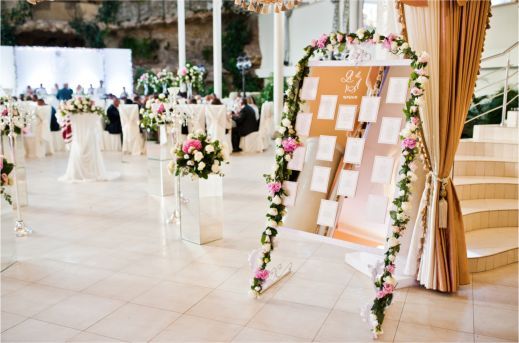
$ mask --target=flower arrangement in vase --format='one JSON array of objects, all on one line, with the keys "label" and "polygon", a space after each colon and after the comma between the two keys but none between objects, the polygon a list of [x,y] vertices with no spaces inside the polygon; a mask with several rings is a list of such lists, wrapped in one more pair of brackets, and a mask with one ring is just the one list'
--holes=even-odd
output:
[{"label": "flower arrangement in vase", "polygon": [[175,87],[179,86],[179,81],[172,72],[165,69],[163,69],[156,75],[158,84],[161,88],[161,92],[165,93],[168,88]]},{"label": "flower arrangement in vase", "polygon": [[224,176],[221,168],[224,163],[228,163],[221,143],[217,140],[211,140],[204,131],[194,134],[189,134],[187,139],[183,143],[183,144],[175,149],[174,154],[176,158],[176,166],[174,163],[170,164],[170,171],[178,176],[185,176],[190,175],[196,178],[208,179],[209,175],[213,175]]},{"label": "flower arrangement in vase", "polygon": [[14,180],[8,175],[12,172],[14,168],[14,164],[9,162],[3,155],[0,155],[0,195],[2,195],[8,204],[12,205],[12,197],[7,191],[6,187],[12,185]]},{"label": "flower arrangement in vase", "polygon": [[174,117],[174,111],[172,107],[167,104],[167,97],[163,94],[159,94],[156,99],[149,99],[146,103],[144,108],[141,108],[140,113],[142,117],[140,124],[141,128],[142,128],[149,132],[157,132],[160,125],[164,125],[173,123]]},{"label": "flower arrangement in vase", "polygon": [[137,89],[143,89],[144,96],[145,95],[149,95],[153,93],[156,93],[161,91],[161,89],[160,89],[162,85],[160,84],[159,79],[157,75],[151,71],[147,71],[140,76],[137,81]]},{"label": "flower arrangement in vase", "polygon": [[70,115],[76,115],[80,114],[91,113],[96,114],[103,118],[106,123],[107,119],[107,115],[105,111],[102,107],[96,106],[94,101],[89,97],[84,97],[80,96],[61,103],[59,109],[60,114],[64,117]]},{"label": "flower arrangement in vase", "polygon": [[177,75],[178,82],[182,85],[183,84],[188,87],[187,91],[190,92],[190,87],[195,90],[199,91],[203,90],[204,86],[204,73],[200,67],[192,65],[188,63],[186,65],[178,70]]},{"label": "flower arrangement in vase", "polygon": [[2,135],[8,135],[10,131],[11,120],[12,122],[15,135],[16,134],[21,134],[23,130],[27,128],[34,119],[34,109],[27,104],[21,105],[14,101],[9,97],[3,95],[0,99],[0,131]]}]

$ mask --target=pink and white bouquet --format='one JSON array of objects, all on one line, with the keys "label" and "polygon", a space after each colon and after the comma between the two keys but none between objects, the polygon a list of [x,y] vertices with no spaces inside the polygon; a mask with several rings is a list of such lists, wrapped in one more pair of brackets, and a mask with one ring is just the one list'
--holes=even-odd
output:
[{"label": "pink and white bouquet", "polygon": [[2,135],[7,135],[10,131],[10,125],[13,124],[15,134],[21,134],[26,129],[27,129],[35,117],[35,107],[26,102],[17,102],[7,96],[2,96],[0,99],[0,131]]},{"label": "pink and white bouquet", "polygon": [[204,72],[200,67],[192,65],[188,63],[177,71],[177,79],[179,83],[188,84],[192,84],[193,89],[201,91],[204,87]]},{"label": "pink and white bouquet", "polygon": [[105,111],[102,107],[96,106],[94,101],[89,97],[84,97],[80,96],[60,103],[59,107],[59,111],[62,116],[82,114],[87,113],[91,113],[96,114],[100,116],[106,120],[107,116]]},{"label": "pink and white bouquet", "polygon": [[3,155],[0,155],[0,195],[2,195],[7,202],[7,203],[12,204],[12,200],[11,196],[7,191],[7,186],[10,186],[14,183],[10,175],[14,168],[14,164],[9,162]]},{"label": "pink and white bouquet", "polygon": [[161,91],[161,89],[162,85],[160,84],[158,76],[153,72],[151,71],[147,71],[140,76],[137,81],[137,89],[143,89],[144,93],[144,95],[148,95],[152,93],[157,93]]},{"label": "pink and white bouquet", "polygon": [[140,126],[148,131],[157,131],[160,125],[171,124],[174,120],[174,111],[172,106],[167,103],[167,97],[163,94],[159,94],[156,99],[149,99],[146,103],[144,108],[141,108],[140,113],[142,117],[140,124]]},{"label": "pink and white bouquet", "polygon": [[190,175],[201,178],[206,179],[211,175],[223,176],[224,175],[221,169],[223,164],[228,163],[223,147],[218,140],[211,140],[205,132],[194,134],[190,134],[183,144],[176,148],[174,152],[176,159],[176,164],[170,165],[170,171],[175,173],[178,176],[185,176]]}]

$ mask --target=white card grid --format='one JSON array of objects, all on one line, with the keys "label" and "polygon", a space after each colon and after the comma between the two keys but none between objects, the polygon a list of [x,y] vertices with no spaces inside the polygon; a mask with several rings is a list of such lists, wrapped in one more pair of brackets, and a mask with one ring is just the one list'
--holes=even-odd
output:
[{"label": "white card grid", "polygon": [[338,206],[338,202],[336,201],[322,199],[321,201],[317,219],[317,224],[330,227],[335,227],[335,223],[337,214]]},{"label": "white card grid", "polygon": [[361,164],[362,159],[364,150],[365,139],[361,138],[348,138],[347,141],[346,148],[344,156],[344,162],[347,163],[357,164]]},{"label": "white card grid", "polygon": [[355,116],[357,107],[356,105],[340,105],[338,111],[338,115],[337,117],[335,130],[353,131],[355,120]]},{"label": "white card grid", "polygon": [[292,159],[288,162],[287,167],[287,168],[291,170],[302,171],[304,163],[306,152],[306,148],[304,147],[297,147],[295,151],[293,152]]},{"label": "white card grid", "polygon": [[383,224],[385,220],[387,212],[388,198],[384,196],[370,194],[368,196],[365,213],[368,215],[366,216],[370,221]]},{"label": "white card grid", "polygon": [[358,121],[361,122],[376,122],[378,114],[380,103],[380,97],[372,96],[363,96],[361,103],[359,116]]},{"label": "white card grid", "polygon": [[391,177],[393,173],[394,161],[394,157],[384,156],[375,156],[372,169],[371,180],[372,183],[389,184],[391,183]]},{"label": "white card grid", "polygon": [[301,93],[301,99],[304,100],[315,100],[316,98],[318,87],[319,81],[319,77],[305,77],[302,88]]},{"label": "white card grid", "polygon": [[283,199],[283,204],[286,206],[291,207],[295,205],[298,184],[297,182],[289,181],[284,181],[283,184],[283,188],[287,194]]},{"label": "white card grid", "polygon": [[298,113],[296,120],[296,124],[295,127],[296,131],[299,136],[308,136],[310,131],[312,119],[312,113]]},{"label": "white card grid", "polygon": [[316,160],[328,161],[332,161],[333,159],[336,143],[336,136],[332,136],[322,135],[319,137],[318,148],[316,155]]},{"label": "white card grid", "polygon": [[336,95],[321,95],[318,112],[317,119],[329,120],[333,120],[335,118],[335,114],[338,96]]},{"label": "white card grid", "polygon": [[312,176],[310,190],[317,192],[327,193],[331,169],[328,167],[318,166],[314,166]]},{"label": "white card grid", "polygon": [[340,175],[338,187],[337,194],[341,196],[353,197],[355,196],[358,180],[359,175],[359,171],[349,170],[342,170]]},{"label": "white card grid", "polygon": [[398,143],[400,133],[401,129],[402,118],[398,117],[383,117],[381,123],[378,140],[378,144],[389,144],[393,145]]},{"label": "white card grid", "polygon": [[386,103],[395,104],[403,104],[406,102],[408,89],[409,78],[399,77],[391,77],[389,81],[388,90],[386,96]]}]

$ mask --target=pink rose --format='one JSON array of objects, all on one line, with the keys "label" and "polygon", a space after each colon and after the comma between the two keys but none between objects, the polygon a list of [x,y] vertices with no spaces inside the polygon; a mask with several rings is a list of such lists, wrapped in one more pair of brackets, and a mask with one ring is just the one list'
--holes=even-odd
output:
[{"label": "pink rose", "polygon": [[2,181],[4,184],[8,184],[9,182],[8,175],[6,173],[2,173],[1,176]]},{"label": "pink rose", "polygon": [[323,49],[321,48],[325,48],[328,40],[328,35],[324,34],[318,39],[317,43],[317,47]]},{"label": "pink rose", "polygon": [[351,44],[353,40],[354,39],[350,36],[347,36],[346,39],[348,44]]},{"label": "pink rose", "polygon": [[311,41],[311,46],[315,48],[317,45],[317,40],[313,39]]},{"label": "pink rose", "polygon": [[384,39],[383,43],[383,47],[388,50],[391,50],[391,45],[394,40],[396,40],[397,36],[396,35],[391,33]]},{"label": "pink rose", "polygon": [[387,294],[392,294],[394,291],[394,285],[386,283],[384,283],[383,287],[383,291]]},{"label": "pink rose", "polygon": [[393,264],[388,264],[390,265],[386,266],[386,270],[390,273],[393,274],[395,270],[395,265]]},{"label": "pink rose", "polygon": [[281,183],[279,182],[272,182],[267,184],[267,187],[269,191],[272,195],[278,192],[279,192],[282,187]]},{"label": "pink rose", "polygon": [[198,140],[194,139],[188,139],[183,143],[182,150],[185,154],[189,153],[193,150],[201,150],[202,146],[202,143]]},{"label": "pink rose", "polygon": [[423,90],[417,87],[413,87],[411,90],[411,94],[415,95],[413,96],[418,96],[423,94]]},{"label": "pink rose", "polygon": [[412,117],[411,120],[412,123],[417,126],[420,124],[420,120],[419,117],[415,116],[416,117]]},{"label": "pink rose", "polygon": [[430,59],[430,57],[427,52],[422,52],[422,53],[418,58],[418,62],[421,63],[428,63]]},{"label": "pink rose", "polygon": [[336,36],[337,40],[339,43],[342,42],[342,41],[344,37],[342,34],[338,33]]},{"label": "pink rose", "polygon": [[402,145],[405,148],[410,149],[414,149],[416,147],[416,143],[417,143],[415,139],[411,138],[407,138],[403,140]]},{"label": "pink rose", "polygon": [[294,138],[290,137],[291,138],[287,138],[282,141],[282,145],[285,152],[293,152],[300,144]]},{"label": "pink rose", "polygon": [[161,103],[157,111],[159,113],[163,113],[165,110],[165,108],[163,104]]},{"label": "pink rose", "polygon": [[379,299],[383,298],[386,294],[384,290],[379,290],[376,292],[376,296],[378,300]]},{"label": "pink rose", "polygon": [[2,111],[2,116],[7,116],[8,115],[8,111],[7,108],[3,108],[5,109]]},{"label": "pink rose", "polygon": [[263,280],[266,280],[269,276],[269,271],[265,269],[258,269],[255,273],[255,278]]}]

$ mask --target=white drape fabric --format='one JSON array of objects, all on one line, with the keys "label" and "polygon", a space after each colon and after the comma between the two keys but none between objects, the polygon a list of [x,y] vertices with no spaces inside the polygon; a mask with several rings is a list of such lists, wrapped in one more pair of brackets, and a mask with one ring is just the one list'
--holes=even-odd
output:
[{"label": "white drape fabric", "polygon": [[218,140],[221,142],[225,142],[225,131],[227,123],[227,115],[226,117],[227,110],[225,105],[206,105],[205,108],[205,117],[207,128],[207,132],[212,139]]},{"label": "white drape fabric", "polygon": [[261,152],[268,148],[270,144],[272,133],[274,129],[273,116],[273,103],[265,103],[262,107],[262,111],[258,131],[253,132],[246,136],[241,138],[240,143],[240,148],[245,152]]},{"label": "white drape fabric", "polygon": [[[433,173],[437,175],[439,167],[439,118],[438,114],[439,108],[439,46],[440,3],[436,1],[429,1],[427,7],[421,7],[405,6],[405,12],[409,43],[417,52],[426,51],[430,56],[430,61],[428,65],[429,81],[425,86],[425,104],[419,109],[423,126],[425,142],[429,151]],[[427,288],[432,288],[436,282],[434,253],[435,249],[435,229],[436,207],[431,205],[428,209],[427,227],[423,228],[420,216],[418,217],[414,227],[405,270],[407,275],[416,275],[417,280]],[[439,191],[437,182],[433,182],[433,186],[431,190],[431,198],[436,198]],[[426,191],[423,192],[418,213],[421,213],[426,203]],[[421,239],[425,232],[425,240],[423,244],[423,251],[420,259]]]},{"label": "white drape fabric", "polygon": [[123,135],[122,149],[123,153],[126,153],[134,155],[139,155],[144,153],[144,141],[139,129],[139,110],[138,105],[134,104],[120,104],[119,109]]},{"label": "white drape fabric", "polygon": [[67,168],[65,173],[59,180],[65,182],[76,182],[105,181],[112,180],[119,177],[119,173],[112,172],[108,172],[105,167],[99,144],[99,116],[91,113],[71,115],[71,120],[73,136]]},{"label": "white drape fabric", "polygon": [[377,32],[384,35],[388,35],[389,33],[393,33],[397,34],[400,33],[401,27],[398,21],[397,11],[395,7],[396,4],[394,0],[377,0],[377,22],[376,26]]}]

